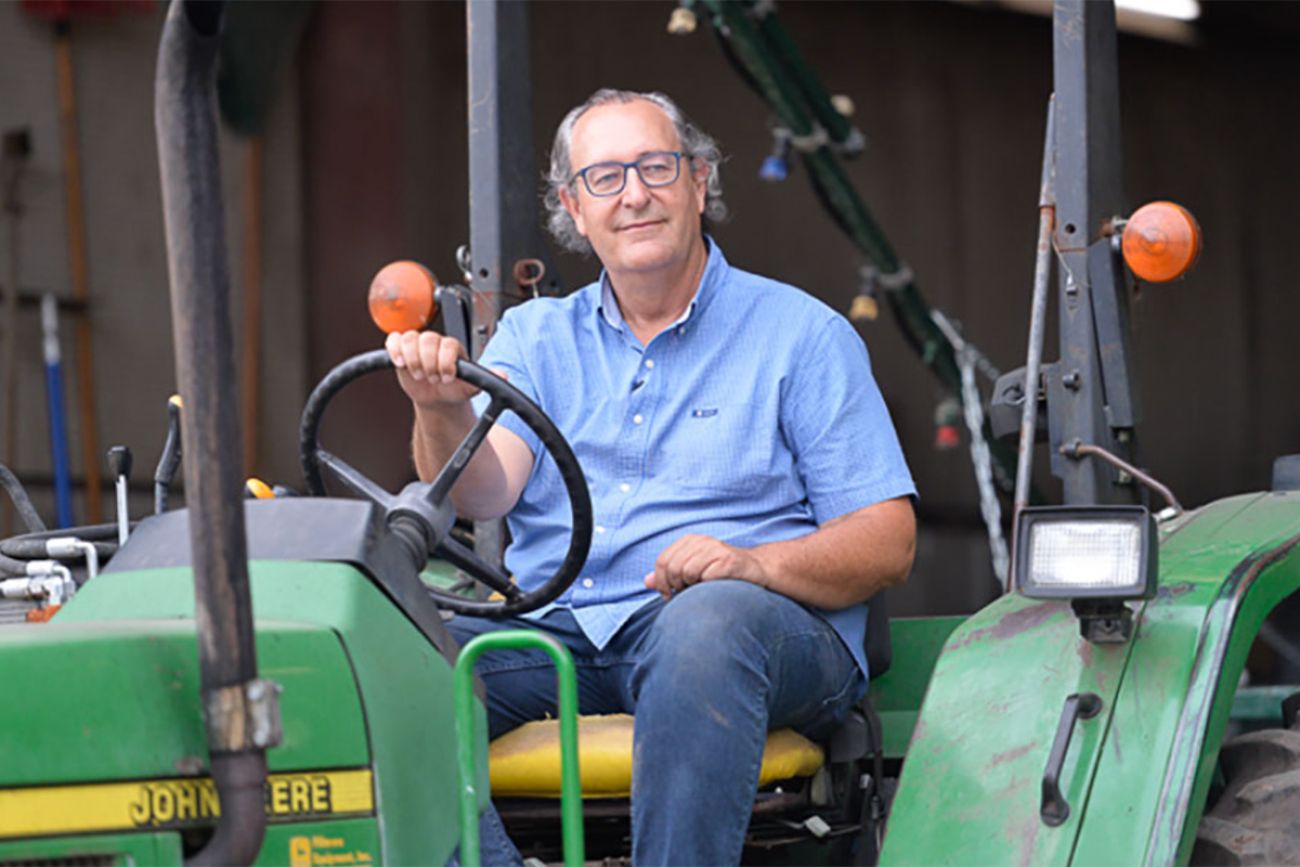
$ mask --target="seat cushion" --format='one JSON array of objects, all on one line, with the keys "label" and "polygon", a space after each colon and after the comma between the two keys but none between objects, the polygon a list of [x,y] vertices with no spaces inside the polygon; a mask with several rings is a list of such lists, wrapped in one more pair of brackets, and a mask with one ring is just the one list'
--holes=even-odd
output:
[{"label": "seat cushion", "polygon": [[[559,798],[561,774],[558,720],[530,722],[491,742],[489,754],[491,788],[494,796]],[[584,798],[622,798],[630,795],[633,734],[633,716],[620,715],[584,716],[579,719],[579,768]],[[759,785],[814,774],[823,764],[823,750],[818,746],[789,728],[770,733],[765,747]]]}]

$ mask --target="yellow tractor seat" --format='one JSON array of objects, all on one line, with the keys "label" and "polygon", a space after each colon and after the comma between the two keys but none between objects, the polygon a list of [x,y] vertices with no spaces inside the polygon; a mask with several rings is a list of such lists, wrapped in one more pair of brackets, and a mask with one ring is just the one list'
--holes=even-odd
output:
[{"label": "yellow tractor seat", "polygon": [[[494,797],[559,798],[561,774],[558,721],[552,719],[528,723],[494,740],[490,745],[489,756],[491,790]],[[632,769],[633,717],[625,714],[579,717],[579,766],[583,798],[625,798],[630,796]],[[825,757],[822,748],[789,728],[770,732],[765,748],[759,783],[760,787],[781,780],[811,776],[821,768]]]}]

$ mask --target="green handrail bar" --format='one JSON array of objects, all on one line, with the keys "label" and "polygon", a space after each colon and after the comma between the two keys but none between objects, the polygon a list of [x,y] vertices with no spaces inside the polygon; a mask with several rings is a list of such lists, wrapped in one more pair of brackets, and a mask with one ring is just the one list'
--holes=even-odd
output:
[{"label": "green handrail bar", "polygon": [[491,650],[536,648],[548,653],[556,667],[561,756],[561,812],[563,855],[566,867],[581,867],[585,859],[578,751],[578,704],[574,664],[568,649],[548,635],[530,630],[503,630],[477,636],[460,651],[454,670],[454,691],[459,779],[460,861],[466,867],[480,867],[481,861],[478,819],[477,758],[475,744],[473,673],[475,663],[482,654]]}]

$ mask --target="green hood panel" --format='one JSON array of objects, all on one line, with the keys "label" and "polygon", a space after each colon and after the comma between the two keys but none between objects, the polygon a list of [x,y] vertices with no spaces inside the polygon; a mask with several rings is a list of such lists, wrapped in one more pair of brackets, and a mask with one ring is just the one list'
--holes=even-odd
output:
[{"label": "green hood panel", "polygon": [[[976,614],[954,632],[936,666],[907,756],[893,808],[882,864],[1096,864],[1168,862],[1186,854],[1185,817],[1195,822],[1244,656],[1268,611],[1300,583],[1300,556],[1284,545],[1300,531],[1300,494],[1255,494],[1219,501],[1162,527],[1159,594],[1136,613],[1136,637],[1126,645],[1092,645],[1082,639],[1067,602],[1040,602],[1009,594]],[[1040,819],[1041,780],[1067,695],[1085,691],[1098,693],[1103,703],[1100,715],[1077,723],[1061,779],[1061,789],[1072,810],[1065,824],[1051,828]],[[1246,579],[1252,561],[1271,556]]]},{"label": "green hood panel", "polygon": [[[457,843],[457,785],[451,667],[447,659],[363,571],[345,563],[254,560],[250,574],[260,676],[280,682],[284,743],[266,753],[271,771],[371,767],[375,805],[379,817],[381,859],[389,863],[445,863]],[[176,762],[198,756],[206,773],[207,751],[199,713],[197,654],[193,628],[194,592],[188,567],[104,573],[89,583],[49,624],[0,628],[0,686],[21,699],[0,710],[0,787],[181,776]],[[479,790],[488,792],[484,762]]]},{"label": "green hood panel", "polygon": [[[65,622],[61,613],[49,624],[0,628],[0,691],[16,699],[0,703],[0,787],[187,775],[207,766],[207,749],[200,708],[196,640],[192,621],[136,620],[88,623]],[[281,708],[286,736],[282,745],[267,754],[271,771],[369,765],[364,716],[351,667],[335,632],[304,624],[260,621],[256,644],[261,676],[282,684]]]}]

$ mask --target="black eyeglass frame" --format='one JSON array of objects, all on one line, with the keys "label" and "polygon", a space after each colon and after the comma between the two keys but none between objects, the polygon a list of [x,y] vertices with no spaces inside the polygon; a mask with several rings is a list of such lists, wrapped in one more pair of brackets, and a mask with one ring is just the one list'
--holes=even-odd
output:
[{"label": "black eyeglass frame", "polygon": [[[681,164],[684,158],[689,161],[693,157],[682,151],[653,151],[642,154],[635,160],[626,162],[616,161],[603,161],[589,165],[574,173],[568,182],[572,186],[580,177],[589,194],[594,197],[603,198],[619,195],[626,188],[627,178],[629,169],[635,169],[642,184],[649,188],[660,188],[670,186],[681,177]],[[651,157],[674,156],[674,171],[671,179],[661,182],[652,182],[647,180],[640,167],[641,162]],[[621,167],[622,171],[621,181],[617,188],[609,192],[599,193],[594,190],[587,176],[591,170],[606,167],[612,168],[616,166]]]}]

